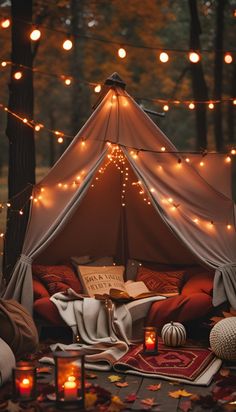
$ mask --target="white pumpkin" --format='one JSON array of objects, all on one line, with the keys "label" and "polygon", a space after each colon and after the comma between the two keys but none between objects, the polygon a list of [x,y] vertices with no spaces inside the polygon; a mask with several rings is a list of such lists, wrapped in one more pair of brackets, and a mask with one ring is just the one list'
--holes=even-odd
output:
[{"label": "white pumpkin", "polygon": [[174,347],[184,345],[186,341],[186,332],[185,328],[181,323],[175,322],[171,322],[163,326],[161,334],[162,338],[163,341],[165,345]]}]

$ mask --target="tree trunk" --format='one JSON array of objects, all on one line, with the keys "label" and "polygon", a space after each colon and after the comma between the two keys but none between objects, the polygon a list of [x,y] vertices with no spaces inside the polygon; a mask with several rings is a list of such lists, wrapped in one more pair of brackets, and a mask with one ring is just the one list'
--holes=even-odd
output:
[{"label": "tree trunk", "polygon": [[[34,129],[28,126],[24,123],[8,113],[7,126],[6,133],[9,140],[9,159],[8,188],[11,207],[8,211],[7,222],[7,227],[4,252],[4,275],[8,282],[11,271],[21,251],[28,218],[29,200],[30,187],[35,183],[35,160]],[[19,65],[24,65],[32,68],[32,56],[30,36],[31,25],[23,22],[32,22],[32,0],[11,0],[12,26],[12,50],[11,59],[13,63],[11,71],[11,77],[9,87],[9,102],[8,106],[10,110],[19,114],[30,121],[33,117],[33,74],[32,70],[22,69]],[[13,76],[16,71],[22,71],[22,79],[16,80]],[[23,212],[23,216],[18,213],[21,208]],[[22,191],[21,195],[17,194]]]},{"label": "tree trunk", "polygon": [[[223,70],[223,46],[224,24],[224,9],[226,4],[226,0],[217,0],[216,26],[215,49],[214,76],[214,100],[221,100],[222,96]],[[216,150],[221,152],[224,148],[224,143],[222,125],[222,103],[216,103],[214,111],[214,129]]]},{"label": "tree trunk", "polygon": [[[203,68],[201,60],[197,63],[190,63],[192,82],[193,94],[194,100],[199,101],[203,101],[208,100],[208,92],[207,87],[204,76]],[[196,128],[197,134],[196,149],[207,149],[207,109],[206,104],[197,103],[196,106]],[[189,6],[191,22],[190,25],[190,50],[200,51],[200,40],[201,28],[198,13],[197,4],[196,0],[189,0]]]},{"label": "tree trunk", "polygon": [[83,83],[84,79],[86,78],[85,71],[85,45],[86,40],[79,36],[79,34],[83,34],[84,30],[85,21],[84,17],[84,13],[86,5],[86,0],[80,0],[79,2],[76,0],[71,0],[71,11],[72,19],[71,21],[72,33],[75,37],[74,38],[74,46],[72,50],[71,70],[73,78],[74,78],[72,88],[72,114],[71,118],[72,124],[72,134],[76,135],[77,133],[89,116],[88,116],[90,104],[90,94],[89,90],[88,85]]},{"label": "tree trunk", "polygon": [[[231,101],[228,102],[227,111],[227,128],[228,142],[232,147],[235,142],[234,130],[235,128],[235,119],[234,115],[235,107]],[[232,77],[230,95],[233,99],[235,99],[236,93],[236,63],[233,63]]]}]

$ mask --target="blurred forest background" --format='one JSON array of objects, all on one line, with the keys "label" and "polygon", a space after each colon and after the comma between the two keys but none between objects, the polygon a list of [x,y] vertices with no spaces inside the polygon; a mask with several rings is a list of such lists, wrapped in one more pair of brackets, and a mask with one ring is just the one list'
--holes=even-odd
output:
[{"label": "blurred forest background", "polygon": [[[35,133],[36,157],[36,180],[39,180],[61,155],[75,134],[92,112],[92,106],[98,97],[94,89],[97,84],[102,84],[109,75],[116,71],[127,84],[127,91],[146,107],[154,111],[163,112],[163,105],[168,104],[169,108],[164,117],[156,117],[152,118],[180,150],[215,150],[228,151],[235,146],[234,119],[236,88],[235,32],[236,12],[236,2],[229,0],[199,0],[195,1],[159,0],[130,1],[114,0],[34,0],[33,5],[33,21],[41,30],[41,37],[34,46],[34,109],[33,120],[45,126]],[[192,46],[196,46],[196,32],[201,59],[198,64],[201,70],[199,88],[207,100],[216,99],[218,95],[229,100],[219,103],[222,114],[222,132],[220,136],[216,116],[216,108],[211,110],[205,104],[207,121],[206,140],[203,148],[200,143],[196,125],[196,110],[189,109],[188,104],[177,102],[197,100],[198,86],[194,85],[192,66],[188,58],[188,52]],[[7,201],[7,185],[9,142],[5,132],[7,117],[5,110],[0,110],[0,166],[1,186],[0,201]],[[9,81],[11,73],[11,64],[6,66],[0,64],[0,104],[7,107],[9,96]],[[1,61],[11,61],[11,27],[7,28],[0,27],[0,49]],[[11,2],[7,0],[0,0],[0,19],[11,17]],[[61,44],[70,35],[73,42],[72,50],[64,51]],[[170,61],[162,64],[159,59],[160,51],[167,49]],[[232,64],[226,64],[223,60],[223,52],[231,51],[233,59]],[[119,47],[124,47],[127,54],[122,60],[117,53]],[[48,130],[62,131],[65,135],[58,144],[58,136]],[[0,224],[1,233],[5,228],[5,216],[3,211]],[[191,7],[195,4],[198,15],[191,16]],[[222,64],[217,72],[219,57]],[[151,101],[162,98],[164,102]],[[70,79],[69,85],[65,83],[65,79]],[[23,18],[20,24],[27,25]],[[18,113],[21,117],[25,116],[24,112]]]}]

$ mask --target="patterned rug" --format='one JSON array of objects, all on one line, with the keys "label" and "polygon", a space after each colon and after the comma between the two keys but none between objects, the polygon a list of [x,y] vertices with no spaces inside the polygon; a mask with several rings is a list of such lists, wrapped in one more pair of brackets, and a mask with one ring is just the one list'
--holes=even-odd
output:
[{"label": "patterned rug", "polygon": [[211,382],[213,375],[217,372],[220,367],[222,362],[216,357],[210,349],[200,347],[192,346],[176,348],[170,348],[159,342],[158,355],[154,355],[148,356],[143,354],[143,348],[141,344],[132,348],[114,365],[114,369],[120,372],[139,374],[144,376],[157,377],[169,380],[172,380],[184,382],[196,385],[207,385]]}]

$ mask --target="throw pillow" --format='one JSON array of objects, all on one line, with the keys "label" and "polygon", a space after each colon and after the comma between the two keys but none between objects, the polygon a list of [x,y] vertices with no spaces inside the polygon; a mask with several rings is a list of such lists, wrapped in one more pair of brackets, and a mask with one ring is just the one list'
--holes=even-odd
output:
[{"label": "throw pillow", "polygon": [[72,266],[66,265],[47,266],[41,265],[33,265],[33,275],[41,281],[46,288],[50,295],[52,295],[55,293],[64,291],[71,287],[74,290],[78,293],[82,293],[82,286],[80,281],[76,275],[74,271]]},{"label": "throw pillow", "polygon": [[40,280],[39,280],[34,277],[33,278],[33,284],[34,300],[39,299],[43,297],[49,296],[49,294],[47,290]]},{"label": "throw pillow", "polygon": [[182,271],[170,271],[166,272],[162,271],[155,271],[147,268],[142,265],[138,270],[137,281],[143,281],[149,290],[161,293],[179,293],[182,283],[184,275]]},{"label": "throw pillow", "polygon": [[93,296],[96,294],[109,294],[110,289],[113,288],[125,291],[124,279],[123,278],[124,270],[124,266],[102,266],[104,267],[98,266],[84,266],[78,265],[78,273],[80,277],[82,283],[84,287],[84,291],[90,295],[88,296]]}]

